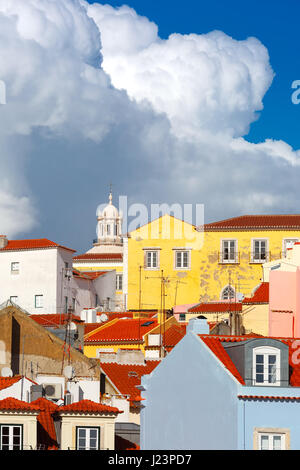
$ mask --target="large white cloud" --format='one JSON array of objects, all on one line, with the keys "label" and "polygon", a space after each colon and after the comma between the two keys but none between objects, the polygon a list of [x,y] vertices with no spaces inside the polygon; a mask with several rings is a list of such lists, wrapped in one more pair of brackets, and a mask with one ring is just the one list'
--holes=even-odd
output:
[{"label": "large white cloud", "polygon": [[[6,83],[7,105],[0,105],[0,171],[2,184],[0,188],[0,232],[13,235],[32,229],[37,220],[37,207],[47,203],[40,193],[31,193],[33,163],[45,158],[45,165],[51,159],[58,174],[81,172],[85,168],[101,176],[108,169],[107,155],[115,160],[113,174],[105,176],[107,182],[113,180],[116,184],[128,179],[127,194],[137,201],[204,202],[209,218],[249,211],[255,212],[295,209],[300,200],[297,190],[300,154],[286,143],[270,139],[258,144],[246,141],[244,137],[252,123],[263,109],[263,99],[274,77],[267,49],[254,37],[239,42],[219,31],[203,35],[191,34],[185,35],[173,34],[165,41],[158,36],[158,26],[129,7],[115,8],[97,3],[90,5],[83,0],[0,0],[0,79]],[[98,161],[91,168],[88,141],[94,142],[93,152],[99,153]],[[50,207],[54,217],[61,205],[53,193]],[[55,142],[64,140],[64,155],[55,152]],[[82,194],[85,205],[90,204],[88,187]],[[79,164],[74,155],[79,147],[84,150]],[[69,206],[65,201],[65,215],[72,210],[70,198]],[[28,147],[24,148],[19,136],[28,139]],[[47,179],[48,175],[41,172],[33,177]],[[274,187],[275,178],[279,183]]]}]

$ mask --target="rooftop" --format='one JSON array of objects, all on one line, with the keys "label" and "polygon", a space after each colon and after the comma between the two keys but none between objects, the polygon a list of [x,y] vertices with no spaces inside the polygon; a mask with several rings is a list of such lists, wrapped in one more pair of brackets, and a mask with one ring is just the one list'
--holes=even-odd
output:
[{"label": "rooftop", "polygon": [[143,336],[157,326],[157,319],[152,318],[151,320],[144,318],[135,319],[117,318],[101,326],[97,329],[87,334],[84,339],[86,344],[94,342],[94,343],[105,342],[139,342],[143,341]]},{"label": "rooftop", "polygon": [[244,215],[215,222],[204,225],[204,231],[211,231],[234,230],[234,229],[239,230],[268,229],[272,230],[289,229],[300,229],[300,214],[285,214],[281,215]]},{"label": "rooftop", "polygon": [[4,248],[0,249],[0,252],[16,250],[18,251],[25,250],[41,249],[54,248],[60,248],[65,249],[72,252],[76,252],[76,250],[71,249],[64,246],[56,243],[47,239],[28,239],[24,240],[8,240],[7,244]]}]

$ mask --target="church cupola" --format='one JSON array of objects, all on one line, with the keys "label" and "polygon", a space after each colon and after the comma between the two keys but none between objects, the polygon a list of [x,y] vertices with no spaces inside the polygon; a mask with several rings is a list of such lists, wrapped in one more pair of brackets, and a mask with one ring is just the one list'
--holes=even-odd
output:
[{"label": "church cupola", "polygon": [[105,244],[114,245],[118,245],[122,244],[122,213],[119,213],[118,209],[112,204],[112,193],[110,190],[109,199],[109,203],[103,209],[103,205],[100,205],[97,210],[97,235],[98,241],[93,245]]}]

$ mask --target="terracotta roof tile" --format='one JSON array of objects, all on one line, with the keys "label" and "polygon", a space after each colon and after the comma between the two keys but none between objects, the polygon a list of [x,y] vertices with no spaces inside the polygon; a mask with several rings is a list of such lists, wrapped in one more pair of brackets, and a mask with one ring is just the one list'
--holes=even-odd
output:
[{"label": "terracotta roof tile", "polygon": [[243,304],[262,303],[268,303],[269,301],[269,284],[268,282],[264,282],[259,285],[259,286],[255,291],[252,297],[244,298],[242,302]]},{"label": "terracotta roof tile", "polygon": [[[247,334],[249,335],[237,336],[224,336],[202,335],[198,335],[201,339],[211,350],[223,364],[237,379],[242,385],[246,384],[222,344],[224,342],[237,342],[246,341],[252,338],[258,338],[262,336],[254,334]],[[298,364],[293,361],[293,355],[296,350],[294,346],[299,347],[300,342],[300,338],[286,338],[270,337],[271,339],[275,339],[281,341],[289,347],[289,357],[290,375],[289,380],[290,386],[296,387],[300,387],[300,363]]]},{"label": "terracotta roof tile", "polygon": [[139,342],[143,340],[143,336],[157,326],[157,319],[138,318],[140,319],[115,319],[101,327],[100,325],[99,329],[92,332],[85,336],[85,343],[98,342],[96,343],[105,342],[112,342],[116,343],[121,342]]},{"label": "terracotta roof tile", "polygon": [[140,394],[140,393],[136,386],[141,384],[141,377],[150,374],[160,363],[160,361],[146,361],[146,364],[130,364],[108,363],[101,363],[101,368],[106,376],[107,375],[113,384],[122,395],[129,396],[131,401],[135,400]]},{"label": "terracotta roof tile", "polygon": [[85,254],[78,255],[73,258],[75,261],[78,260],[119,260],[123,261],[123,255],[120,253],[83,253]]},{"label": "terracotta roof tile", "polygon": [[71,249],[64,246],[56,243],[47,239],[28,239],[26,240],[9,240],[7,244],[4,248],[0,249],[0,254],[2,251],[19,250],[24,250],[41,249],[57,247],[57,248],[61,248],[65,249],[69,251],[76,252],[76,250]]},{"label": "terracotta roof tile", "polygon": [[59,448],[54,423],[53,417],[52,416],[59,407],[54,403],[44,398],[39,398],[31,403],[31,404],[38,406],[40,410],[40,412],[37,418],[38,423],[37,430],[37,440],[40,450],[55,450]]},{"label": "terracotta roof tile", "polygon": [[2,400],[0,400],[0,410],[13,411],[30,411],[37,412],[41,409],[38,406],[31,403],[28,403],[17,399],[15,398],[9,397]]},{"label": "terracotta roof tile", "polygon": [[78,414],[85,413],[94,413],[98,414],[107,413],[111,413],[116,414],[123,413],[123,411],[120,411],[118,408],[94,402],[90,400],[82,400],[69,405],[61,406],[55,411],[58,413],[80,413]]},{"label": "terracotta roof tile", "polygon": [[[59,314],[33,314],[29,317],[37,323],[45,327],[57,328],[58,327],[65,325],[68,320],[69,319],[68,314],[63,313]],[[78,316],[71,314],[70,316],[70,320],[75,323],[83,323],[79,316]]]},{"label": "terracotta roof tile", "polygon": [[227,219],[207,224],[204,225],[204,231],[217,231],[226,230],[231,229],[229,230],[266,229],[300,229],[300,214],[284,214],[282,215],[245,215]]},{"label": "terracotta roof tile", "polygon": [[0,390],[2,390],[11,386],[18,382],[18,381],[23,377],[19,375],[18,376],[10,377],[0,377]]},{"label": "terracotta roof tile", "polygon": [[241,302],[209,302],[205,303],[200,303],[188,309],[188,313],[216,313],[233,312],[233,311],[237,312],[241,312],[242,310],[242,306]]}]

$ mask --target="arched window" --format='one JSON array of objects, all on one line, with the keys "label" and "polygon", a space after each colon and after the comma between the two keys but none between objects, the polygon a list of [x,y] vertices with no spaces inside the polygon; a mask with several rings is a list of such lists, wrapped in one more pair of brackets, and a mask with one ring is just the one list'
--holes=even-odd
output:
[{"label": "arched window", "polygon": [[235,297],[235,291],[232,287],[228,285],[222,291],[221,296],[221,300],[227,300],[234,299]]}]

